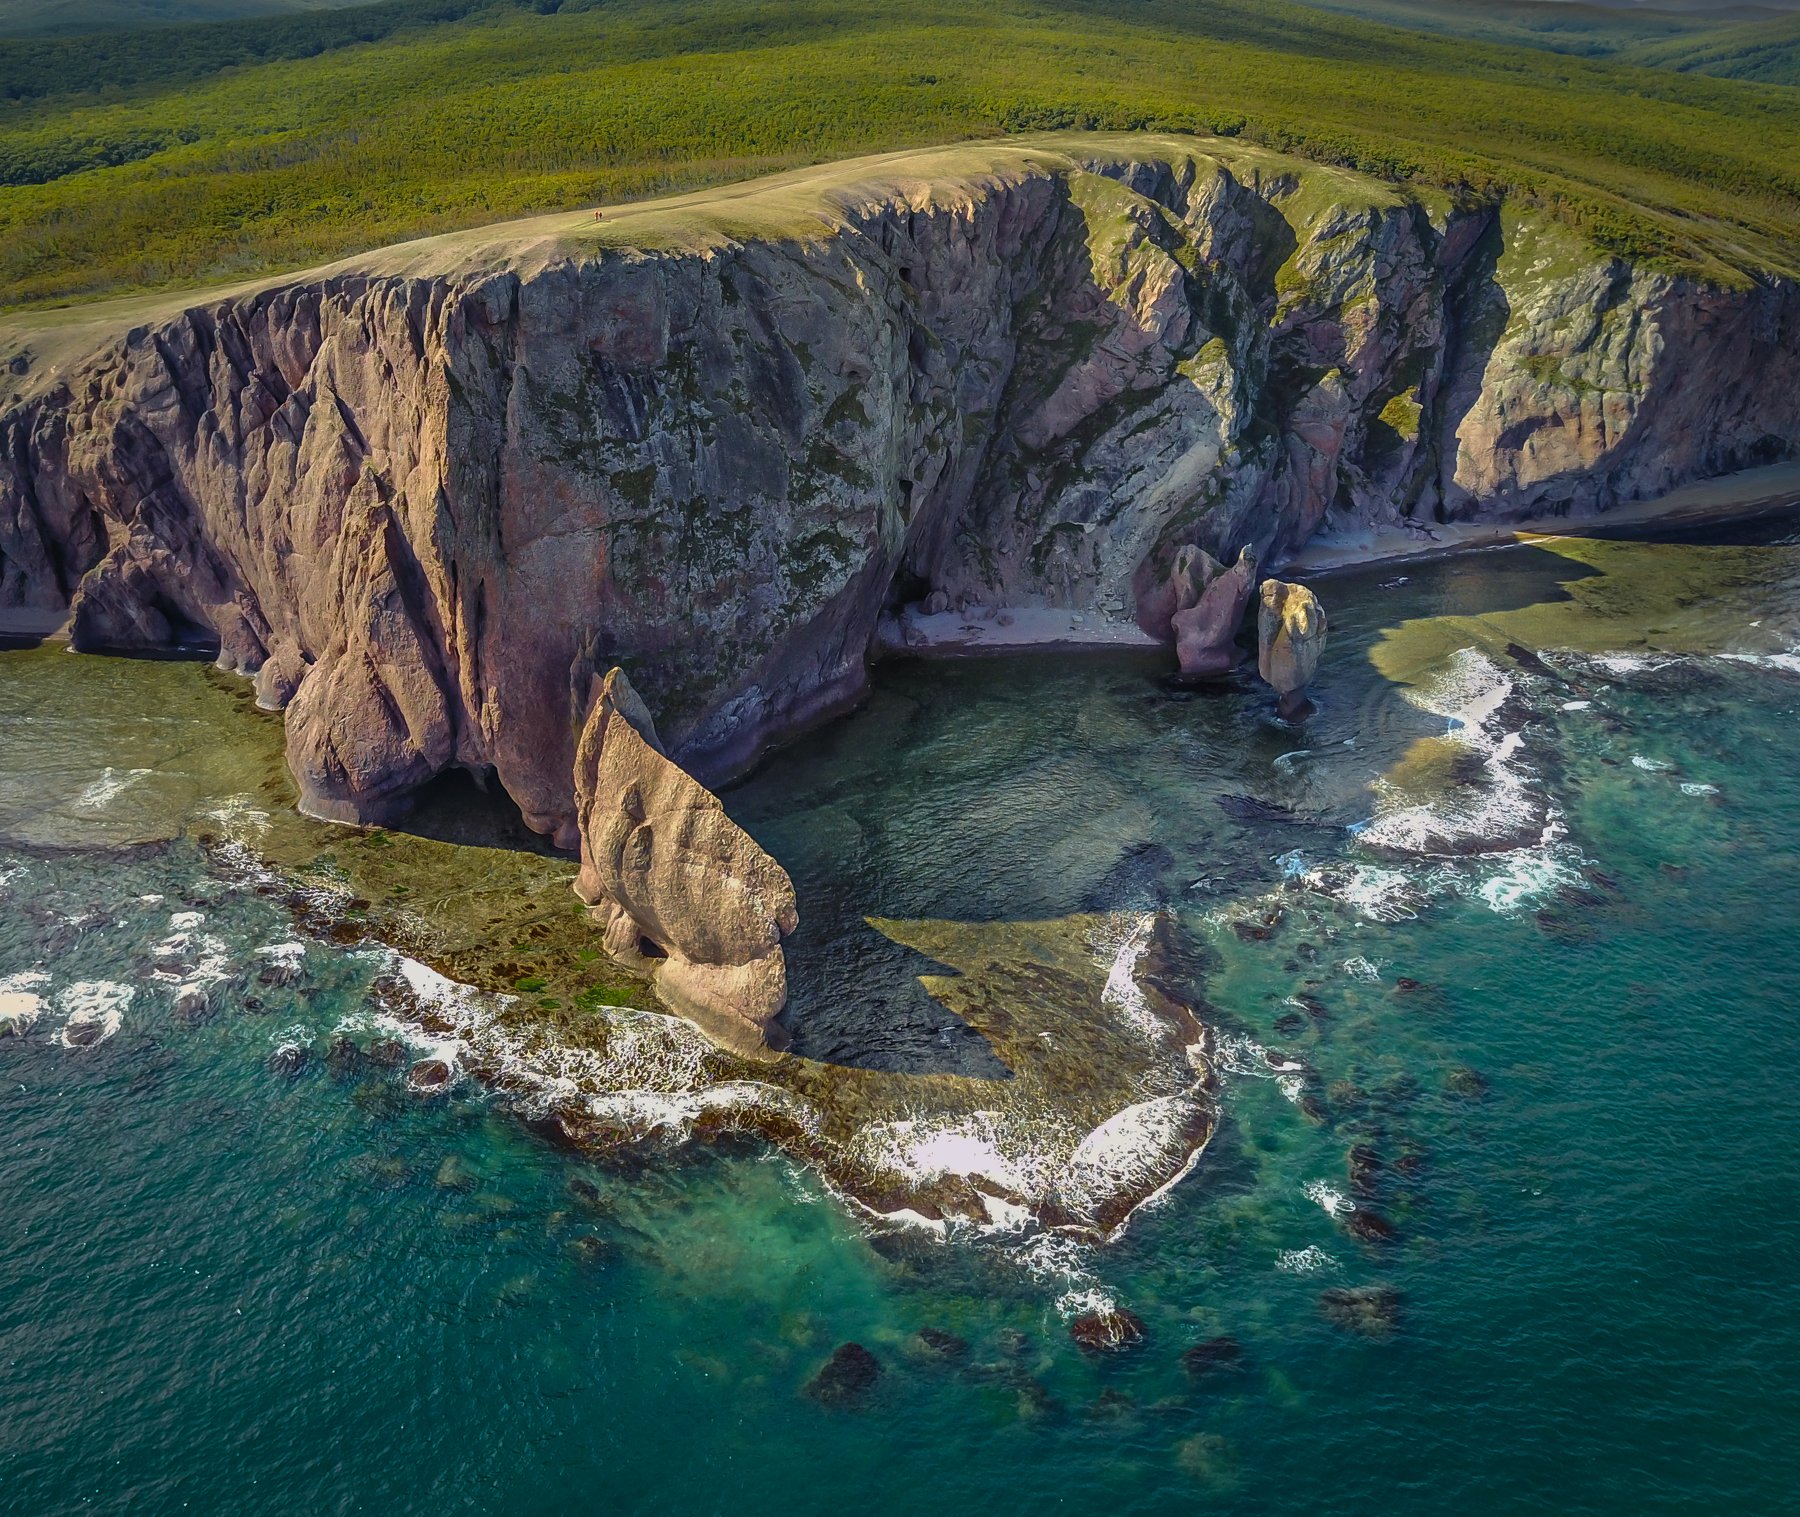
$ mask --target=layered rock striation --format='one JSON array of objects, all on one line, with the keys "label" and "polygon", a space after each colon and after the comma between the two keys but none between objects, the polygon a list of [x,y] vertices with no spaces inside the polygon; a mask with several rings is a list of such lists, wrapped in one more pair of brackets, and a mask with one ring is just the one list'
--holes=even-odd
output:
[{"label": "layered rock striation", "polygon": [[859,693],[880,614],[901,601],[1068,608],[1172,636],[1165,591],[1182,547],[1230,560],[1243,546],[1271,568],[1319,528],[1600,510],[1698,478],[1791,455],[1800,432],[1800,292],[1782,283],[1725,291],[1607,259],[1511,208],[1455,206],[1229,142],[1132,136],[1043,139],[892,156],[616,213],[600,228],[568,216],[410,245],[229,294],[7,322],[0,329],[0,612],[68,616],[76,649],[211,647],[287,717],[288,757],[308,810],[333,819],[387,821],[432,777],[456,765],[495,776],[534,828],[576,845],[579,700],[600,668],[628,665],[674,760],[712,782]]}]

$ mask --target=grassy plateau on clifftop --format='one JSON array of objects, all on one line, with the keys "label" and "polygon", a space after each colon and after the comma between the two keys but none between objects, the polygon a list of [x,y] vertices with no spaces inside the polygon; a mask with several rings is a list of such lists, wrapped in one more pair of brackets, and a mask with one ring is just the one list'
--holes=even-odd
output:
[{"label": "grassy plateau on clifftop", "polygon": [[1800,91],[1409,32],[1272,0],[994,0],[986,5],[889,0],[388,0],[378,5],[0,43],[0,305],[17,306],[231,279],[306,265],[404,238],[521,215],[706,185],[856,153],[1052,128],[1214,132],[1465,198],[1508,196],[1540,206],[1607,251],[1732,282],[1800,267]]}]

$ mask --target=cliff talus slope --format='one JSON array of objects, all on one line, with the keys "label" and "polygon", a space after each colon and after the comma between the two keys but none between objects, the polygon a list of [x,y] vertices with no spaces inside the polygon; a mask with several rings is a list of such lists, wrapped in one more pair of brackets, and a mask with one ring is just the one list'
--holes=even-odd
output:
[{"label": "cliff talus slope", "polygon": [[674,758],[709,779],[743,767],[770,741],[856,696],[883,610],[937,592],[949,604],[1053,605],[1153,626],[1176,549],[1193,542],[1229,563],[1246,544],[1271,568],[1321,526],[1589,512],[1792,452],[1800,430],[1800,292],[1777,283],[1728,292],[1606,260],[1512,209],[1422,204],[1389,187],[1223,141],[1072,136],[894,156],[611,214],[599,227],[566,216],[410,245],[208,299],[7,321],[0,332],[12,392],[0,405],[0,609],[68,610],[77,649],[211,645],[287,715],[289,759],[310,809],[336,819],[391,819],[420,785],[453,764],[493,773],[535,827],[573,844],[576,723],[594,675],[627,667]]}]

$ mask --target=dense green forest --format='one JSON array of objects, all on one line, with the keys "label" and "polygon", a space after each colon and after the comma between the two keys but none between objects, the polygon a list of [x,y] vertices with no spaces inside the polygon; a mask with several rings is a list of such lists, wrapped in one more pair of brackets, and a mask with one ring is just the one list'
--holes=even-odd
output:
[{"label": "dense green forest", "polygon": [[862,151],[1053,127],[1155,128],[1225,133],[1467,198],[1513,194],[1545,207],[1603,248],[1732,280],[1800,261],[1800,91],[1398,30],[1277,0],[647,0],[387,0],[372,7],[0,44],[0,304],[40,303],[289,268],[402,237],[541,210],[688,187]]},{"label": "dense green forest", "polygon": [[1430,32],[1540,48],[1637,65],[1800,86],[1800,7],[1792,0],[1771,0],[1741,5],[1692,4],[1685,7],[1585,4],[1572,0],[1306,0],[1318,8]]},{"label": "dense green forest", "polygon": [[0,36],[51,35],[275,15],[351,4],[355,0],[0,0]]}]

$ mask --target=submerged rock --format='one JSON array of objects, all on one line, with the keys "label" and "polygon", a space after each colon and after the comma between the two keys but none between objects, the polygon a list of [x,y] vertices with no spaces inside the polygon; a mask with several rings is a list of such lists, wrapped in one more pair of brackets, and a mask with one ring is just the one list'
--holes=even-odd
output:
[{"label": "submerged rock", "polygon": [[959,1335],[927,1325],[919,1330],[914,1339],[917,1356],[923,1359],[941,1362],[961,1362],[969,1356],[970,1343]]},{"label": "submerged rock", "polygon": [[786,871],[733,822],[715,796],[664,755],[649,714],[620,669],[595,682],[574,765],[582,866],[575,890],[604,928],[606,949],[620,962],[651,974],[659,997],[717,1039],[746,1052],[781,1046],[786,1040],[774,1020],[787,1002],[786,968],[780,941],[799,923],[793,888]]},{"label": "submerged rock", "polygon": [[1315,673],[1325,645],[1327,626],[1324,611],[1313,591],[1304,586],[1269,579],[1262,585],[1258,624],[1259,647],[1258,666],[1261,677],[1277,691],[1281,716],[1293,720],[1306,710],[1305,690]]},{"label": "submerged rock", "polygon": [[352,1076],[362,1068],[365,1061],[363,1050],[351,1037],[339,1033],[330,1040],[325,1055],[325,1064],[328,1071],[334,1078],[346,1078]]},{"label": "submerged rock", "polygon": [[304,1046],[297,1044],[284,1044],[271,1054],[268,1061],[268,1067],[272,1073],[290,1079],[298,1076],[308,1068],[311,1062],[311,1051]]},{"label": "submerged rock", "polygon": [[1392,1286],[1378,1284],[1358,1287],[1331,1287],[1322,1292],[1319,1299],[1321,1310],[1334,1325],[1365,1337],[1382,1338],[1390,1336],[1399,1326],[1402,1294]]},{"label": "submerged rock", "polygon": [[1220,1335],[1189,1347],[1182,1355],[1182,1365],[1189,1375],[1195,1378],[1206,1378],[1222,1373],[1236,1372],[1244,1368],[1242,1345],[1234,1336]]},{"label": "submerged rock", "polygon": [[405,1063],[407,1052],[406,1045],[398,1038],[380,1038],[371,1043],[366,1051],[366,1057],[369,1063],[375,1067],[392,1069],[398,1068]]},{"label": "submerged rock", "polygon": [[866,1399],[882,1374],[882,1367],[873,1354],[857,1342],[848,1342],[838,1348],[805,1387],[804,1394],[813,1400],[825,1405],[837,1406],[854,1405]]},{"label": "submerged rock", "polygon": [[1146,1331],[1143,1320],[1131,1311],[1115,1307],[1105,1307],[1078,1316],[1070,1324],[1070,1337],[1083,1351],[1092,1354],[1102,1354],[1120,1351],[1144,1342]]},{"label": "submerged rock", "polygon": [[406,1082],[409,1089],[419,1093],[433,1093],[446,1089],[452,1081],[453,1071],[448,1063],[440,1059],[426,1059],[412,1066],[407,1075]]}]

